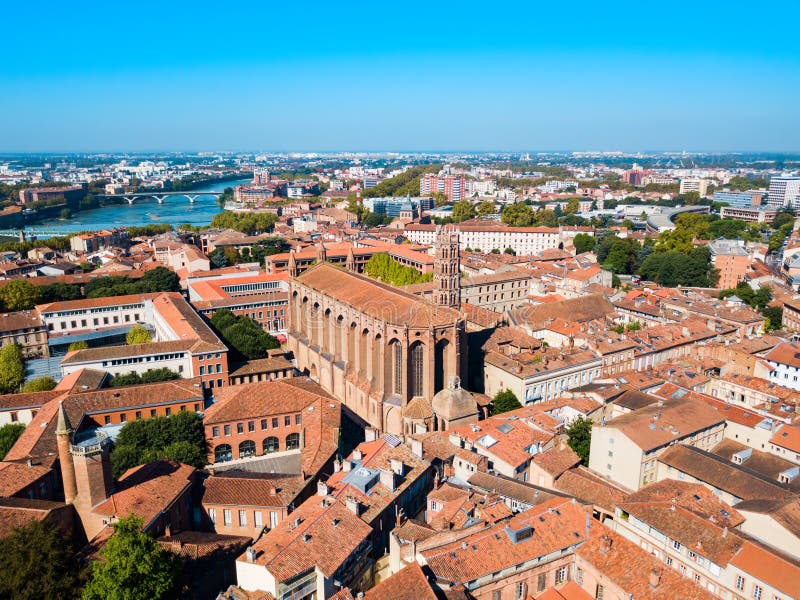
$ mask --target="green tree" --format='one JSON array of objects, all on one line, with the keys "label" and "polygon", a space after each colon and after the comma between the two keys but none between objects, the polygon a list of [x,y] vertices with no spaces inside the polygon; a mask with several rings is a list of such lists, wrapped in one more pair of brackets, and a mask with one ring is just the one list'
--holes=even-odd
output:
[{"label": "green tree", "polygon": [[585,233],[580,233],[575,235],[573,239],[573,243],[578,254],[591,251],[595,246],[595,239],[593,235]]},{"label": "green tree", "polygon": [[279,348],[280,344],[277,339],[269,334],[254,320],[245,316],[236,316],[227,309],[220,309],[215,312],[211,319],[211,323],[221,336],[229,347],[233,348],[241,357],[250,360],[267,357],[268,350]]},{"label": "green tree", "polygon": [[14,444],[25,429],[25,425],[18,423],[10,423],[0,427],[0,460],[2,460]]},{"label": "green tree", "polygon": [[0,541],[0,598],[12,598],[16,600],[71,600],[80,596],[83,574],[81,565],[69,540],[65,539],[54,525],[48,522],[34,520],[23,526],[14,529],[13,533]]},{"label": "green tree", "polygon": [[461,201],[453,204],[452,213],[452,217],[455,222],[462,222],[466,220],[474,218],[476,214],[474,205],[468,201]]},{"label": "green tree", "polygon": [[506,247],[503,252],[506,254],[514,256],[516,256],[516,252],[514,249],[510,247]]},{"label": "green tree", "polygon": [[71,285],[59,282],[39,287],[40,295],[38,302],[43,303],[80,299],[81,295],[80,287],[75,285]]},{"label": "green tree", "polygon": [[573,215],[580,212],[580,200],[577,198],[570,198],[567,202],[564,210],[565,214],[569,214]]},{"label": "green tree", "polygon": [[228,211],[224,211],[215,215],[212,219],[211,226],[215,228],[232,229],[250,235],[271,232],[277,220],[277,216],[271,213],[256,213],[252,212],[238,213]]},{"label": "green tree", "polygon": [[126,344],[131,345],[146,344],[151,342],[152,338],[149,331],[142,325],[137,324],[130,329],[126,336]]},{"label": "green tree", "polygon": [[137,291],[145,293],[166,292],[177,292],[181,291],[179,276],[171,270],[164,267],[157,267],[146,272],[137,283],[138,289]]},{"label": "green tree", "polygon": [[779,307],[766,306],[762,311],[762,313],[765,317],[765,332],[769,332],[777,330],[782,327],[782,323],[783,309]]},{"label": "green tree", "polygon": [[68,348],[68,352],[70,352],[88,349],[88,343],[85,341],[77,341],[69,344]]},{"label": "green tree", "polygon": [[112,377],[109,381],[109,387],[120,387],[130,385],[136,385],[174,380],[182,378],[177,372],[173,371],[166,367],[155,369],[149,369],[140,375],[134,372],[125,374],[119,374]]},{"label": "green tree", "polygon": [[15,344],[8,344],[0,348],[0,393],[13,393],[17,392],[24,378],[24,367],[23,356],[19,345]]},{"label": "green tree", "polygon": [[447,195],[442,192],[437,192],[433,194],[434,202],[436,207],[444,206],[449,203],[449,199]]},{"label": "green tree", "polygon": [[56,387],[57,383],[51,376],[41,376],[24,383],[22,390],[23,393],[28,393],[46,391],[52,390]]},{"label": "green tree", "polygon": [[522,407],[514,392],[509,389],[503,389],[496,393],[493,399],[493,407],[492,414],[496,415],[517,409]]},{"label": "green tree", "polygon": [[424,274],[420,274],[415,268],[405,266],[391,258],[388,254],[382,253],[375,253],[365,264],[364,271],[368,276],[396,286],[410,285],[430,281],[432,280],[432,273]]},{"label": "green tree", "polygon": [[496,210],[496,206],[494,202],[487,200],[479,203],[476,208],[476,211],[479,216],[485,216],[493,214]]},{"label": "green tree", "polygon": [[584,464],[588,466],[590,451],[591,437],[593,421],[591,419],[581,416],[572,421],[566,432],[568,436],[568,444],[572,449],[581,459]]},{"label": "green tree", "polygon": [[205,435],[201,417],[195,412],[183,411],[167,417],[159,417],[143,420],[128,421],[121,429],[110,456],[113,477],[118,478],[130,468],[162,458],[179,461],[200,468],[206,464],[206,448]]},{"label": "green tree", "polygon": [[164,549],[150,536],[141,531],[143,524],[141,517],[128,515],[114,524],[115,531],[101,552],[101,559],[92,564],[91,577],[83,592],[82,600],[154,600],[177,597],[181,573],[181,566],[177,557]]},{"label": "green tree", "polygon": [[40,294],[38,287],[24,280],[11,280],[0,289],[0,299],[6,311],[14,311],[27,310],[32,308],[37,304]]},{"label": "green tree", "polygon": [[782,210],[777,213],[775,218],[771,224],[772,229],[779,229],[785,225],[794,225],[795,217],[792,211],[786,210]]},{"label": "green tree", "polygon": [[534,216],[533,211],[530,206],[524,203],[515,203],[504,207],[501,213],[501,222],[512,227],[526,227],[533,224]]},{"label": "green tree", "polygon": [[534,216],[534,224],[537,226],[554,228],[558,226],[559,222],[558,220],[559,216],[557,211],[553,211],[544,209],[536,212]]}]

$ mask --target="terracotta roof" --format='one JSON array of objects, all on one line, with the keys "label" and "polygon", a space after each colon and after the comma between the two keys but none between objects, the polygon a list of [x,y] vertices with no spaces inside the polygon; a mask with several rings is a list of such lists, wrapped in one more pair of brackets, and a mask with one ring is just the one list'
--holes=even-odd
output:
[{"label": "terracotta roof", "polygon": [[437,600],[438,596],[433,591],[420,565],[415,561],[369,590],[364,595],[365,600]]},{"label": "terracotta roof", "polygon": [[511,519],[455,541],[422,551],[423,560],[440,580],[465,583],[539,557],[576,546],[585,541],[588,527],[588,518],[581,506],[572,500],[556,498],[536,506],[515,516]]},{"label": "terracotta roof", "polygon": [[786,498],[789,494],[788,488],[747,468],[746,464],[739,466],[722,457],[689,445],[676,444],[658,457],[659,462],[685,473],[713,487],[724,491],[744,500]]},{"label": "terracotta roof", "polygon": [[790,597],[800,589],[800,567],[797,562],[788,560],[751,541],[745,541],[740,550],[730,562],[734,566],[752,575]]},{"label": "terracotta roof", "polygon": [[[677,599],[710,600],[716,597],[688,578],[682,576],[675,570],[668,567],[658,559],[620,535],[603,526],[595,524],[591,527],[588,541],[577,549],[576,554],[622,589],[624,596],[629,596],[638,600],[672,600]],[[653,570],[660,574],[659,586],[653,588],[650,584],[650,575]],[[606,545],[610,540],[611,545],[606,550]]]},{"label": "terracotta roof", "polygon": [[269,474],[253,473],[227,470],[208,477],[203,484],[204,492],[201,500],[205,504],[236,506],[287,506],[291,503],[296,501],[299,494],[305,488],[307,481],[299,476],[277,476]]},{"label": "terracotta roof", "polygon": [[185,559],[198,560],[215,557],[220,554],[229,554],[233,552],[237,555],[248,545],[252,542],[252,538],[244,536],[224,535],[210,532],[190,531],[183,531],[172,535],[159,537],[157,540],[163,548]]},{"label": "terracotta roof", "polygon": [[359,310],[374,318],[399,326],[422,327],[453,325],[460,317],[460,313],[451,309],[437,306],[416,296],[363,276],[346,271],[327,263],[321,263],[307,270],[297,278],[298,282]]},{"label": "terracotta roof", "polygon": [[253,546],[256,553],[255,564],[262,565],[279,582],[284,582],[316,566],[327,578],[331,578],[344,563],[372,535],[372,528],[354,514],[341,502],[331,498],[323,504],[320,497],[315,496],[302,503],[290,516],[260,538]]},{"label": "terracotta roof", "polygon": [[549,588],[542,594],[537,597],[536,600],[593,600],[593,596],[584,591],[576,582],[569,581],[559,588]]},{"label": "terracotta roof", "polygon": [[70,352],[62,361],[62,365],[68,365],[86,363],[95,363],[101,361],[143,355],[191,351],[195,342],[191,340],[176,340],[174,341],[163,341],[132,345],[108,346],[87,349]]},{"label": "terracotta roof", "polygon": [[143,518],[145,528],[163,511],[167,509],[191,484],[196,471],[194,467],[172,461],[161,460],[130,468],[119,480],[111,496],[93,508],[92,512],[109,517],[121,518],[132,513]]},{"label": "terracotta roof", "polygon": [[699,516],[723,527],[736,527],[744,521],[744,517],[735,509],[721,500],[710,490],[702,484],[668,479],[651,484],[627,496],[618,505],[622,507],[631,507],[638,504],[648,504],[669,507],[673,505],[686,509]]},{"label": "terracotta roof", "polygon": [[770,443],[787,449],[800,455],[800,427],[791,425],[784,424],[779,427],[770,440]]},{"label": "terracotta roof", "polygon": [[320,387],[299,378],[288,379],[253,383],[224,387],[215,391],[216,402],[205,411],[204,418],[205,425],[250,419],[276,414],[298,412],[321,398],[330,399],[329,395]]},{"label": "terracotta roof", "polygon": [[700,401],[680,399],[670,399],[662,401],[661,406],[656,404],[641,408],[612,420],[606,426],[620,431],[645,452],[661,447],[717,425],[724,424],[725,418],[715,409]]},{"label": "terracotta roof", "polygon": [[229,373],[230,377],[264,373],[290,368],[294,365],[283,355],[251,360],[239,366],[234,370]]},{"label": "terracotta roof", "polygon": [[18,493],[28,486],[40,479],[47,476],[52,471],[52,460],[37,462],[29,466],[23,462],[10,462],[8,459],[0,463],[0,497],[12,496]]},{"label": "terracotta roof", "polygon": [[[356,450],[361,452],[361,459],[354,459],[352,453],[345,461],[351,461],[352,467],[351,471],[340,471],[331,475],[326,482],[329,488],[329,494],[337,498],[354,497],[362,507],[360,517],[368,523],[379,517],[394,500],[425,477],[430,468],[430,464],[414,455],[406,445],[393,446],[382,438],[374,441],[361,443]],[[370,486],[365,486],[366,493],[355,483],[351,473],[364,468],[374,471],[381,470],[391,470],[393,459],[401,461],[404,466],[404,474],[400,477],[394,476],[395,490],[391,490],[378,479]]]},{"label": "terracotta roof", "polygon": [[499,475],[478,471],[469,476],[468,483],[475,489],[488,493],[497,493],[502,497],[516,500],[534,506],[553,499],[567,496],[554,490],[546,489],[535,485]]},{"label": "terracotta roof", "polygon": [[[40,521],[48,517],[51,511],[65,507],[63,503],[40,500],[35,500],[24,498],[0,498],[0,540],[12,534],[15,528],[22,527],[35,520]],[[3,476],[1,470],[0,476]]]},{"label": "terracotta roof", "polygon": [[557,478],[569,469],[575,466],[581,462],[580,457],[567,444],[563,449],[557,446],[534,455],[533,462],[549,474]]},{"label": "terracotta roof", "polygon": [[613,306],[602,294],[591,294],[562,301],[536,305],[530,305],[509,311],[510,320],[515,324],[522,325],[534,328],[539,328],[551,319],[561,318],[566,320],[581,322],[604,318],[615,310]]},{"label": "terracotta roof", "polygon": [[625,496],[626,492],[617,485],[594,474],[582,466],[565,472],[555,481],[554,485],[557,490],[586,502],[590,502],[609,511],[613,511],[613,507]]},{"label": "terracotta roof", "polygon": [[44,328],[44,324],[38,313],[34,311],[22,311],[20,312],[1,313],[0,318],[0,332],[4,333],[8,333],[16,331],[31,329],[40,329]]},{"label": "terracotta roof", "polygon": [[0,395],[0,411],[4,411],[17,410],[27,408],[38,409],[50,400],[63,393],[57,390],[34,392],[29,393],[11,394]]}]

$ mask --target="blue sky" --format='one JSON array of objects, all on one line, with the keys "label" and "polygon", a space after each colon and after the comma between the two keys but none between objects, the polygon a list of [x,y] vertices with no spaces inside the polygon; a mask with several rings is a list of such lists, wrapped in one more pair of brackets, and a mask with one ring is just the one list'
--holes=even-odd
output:
[{"label": "blue sky", "polygon": [[0,62],[0,151],[251,150],[712,150],[800,151],[800,2],[793,0],[763,3],[682,1],[655,4],[646,2],[427,2],[381,3],[145,1],[133,2],[7,2],[0,12],[5,23]]}]

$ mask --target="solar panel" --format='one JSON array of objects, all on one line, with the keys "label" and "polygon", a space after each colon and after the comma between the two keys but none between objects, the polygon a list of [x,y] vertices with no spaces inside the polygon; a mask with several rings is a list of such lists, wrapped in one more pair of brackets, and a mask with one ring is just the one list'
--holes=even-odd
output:
[{"label": "solar panel", "polygon": [[383,439],[384,439],[386,443],[390,445],[391,447],[395,447],[399,446],[402,442],[402,440],[396,436],[392,434],[386,434]]}]

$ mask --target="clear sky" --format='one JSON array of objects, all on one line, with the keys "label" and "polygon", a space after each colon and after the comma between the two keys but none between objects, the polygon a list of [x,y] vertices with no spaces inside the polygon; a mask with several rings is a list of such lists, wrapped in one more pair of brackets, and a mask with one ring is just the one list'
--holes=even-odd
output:
[{"label": "clear sky", "polygon": [[48,0],[4,3],[0,13],[0,151],[281,150],[712,150],[800,151],[800,0],[775,0],[763,3],[691,1],[525,2],[420,2],[206,1],[151,0],[108,2]]}]

